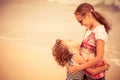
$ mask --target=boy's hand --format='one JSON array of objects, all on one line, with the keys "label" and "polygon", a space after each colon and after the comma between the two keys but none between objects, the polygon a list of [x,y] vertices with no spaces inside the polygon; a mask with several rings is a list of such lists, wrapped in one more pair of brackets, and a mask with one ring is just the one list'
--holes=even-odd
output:
[{"label": "boy's hand", "polygon": [[67,68],[67,72],[74,74],[74,73],[78,72],[78,70],[79,64],[75,64],[71,66],[68,66]]}]

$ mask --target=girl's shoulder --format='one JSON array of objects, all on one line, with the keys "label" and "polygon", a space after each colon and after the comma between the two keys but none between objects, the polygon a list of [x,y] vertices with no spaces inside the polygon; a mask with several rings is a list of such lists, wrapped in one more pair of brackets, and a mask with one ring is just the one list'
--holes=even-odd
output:
[{"label": "girl's shoulder", "polygon": [[97,26],[93,32],[95,33],[95,37],[97,39],[95,40],[100,39],[104,41],[106,41],[108,37],[108,35],[105,29],[104,25],[101,25]]},{"label": "girl's shoulder", "polygon": [[105,29],[104,25],[99,25],[92,31],[95,32],[106,32]]}]

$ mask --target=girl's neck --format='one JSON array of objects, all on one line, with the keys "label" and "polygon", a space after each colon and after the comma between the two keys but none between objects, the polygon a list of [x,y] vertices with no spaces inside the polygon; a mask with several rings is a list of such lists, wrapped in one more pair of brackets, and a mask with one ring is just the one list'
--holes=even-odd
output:
[{"label": "girl's neck", "polygon": [[93,20],[93,22],[90,28],[88,29],[91,30],[93,31],[98,25],[102,25],[96,20]]}]

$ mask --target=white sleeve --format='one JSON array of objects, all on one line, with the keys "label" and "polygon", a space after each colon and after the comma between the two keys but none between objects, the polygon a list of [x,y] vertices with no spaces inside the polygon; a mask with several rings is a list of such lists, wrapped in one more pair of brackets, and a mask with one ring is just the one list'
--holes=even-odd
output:
[{"label": "white sleeve", "polygon": [[104,28],[98,28],[100,29],[96,30],[95,35],[96,40],[99,39],[103,40],[105,43],[108,38],[108,35]]}]

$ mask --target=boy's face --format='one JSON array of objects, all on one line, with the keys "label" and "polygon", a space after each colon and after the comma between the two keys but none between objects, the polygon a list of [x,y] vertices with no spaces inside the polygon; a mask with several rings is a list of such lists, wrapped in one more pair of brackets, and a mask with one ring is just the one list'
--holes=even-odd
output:
[{"label": "boy's face", "polygon": [[70,49],[78,48],[80,45],[78,42],[71,40],[63,40],[63,44],[67,46],[69,50]]}]

